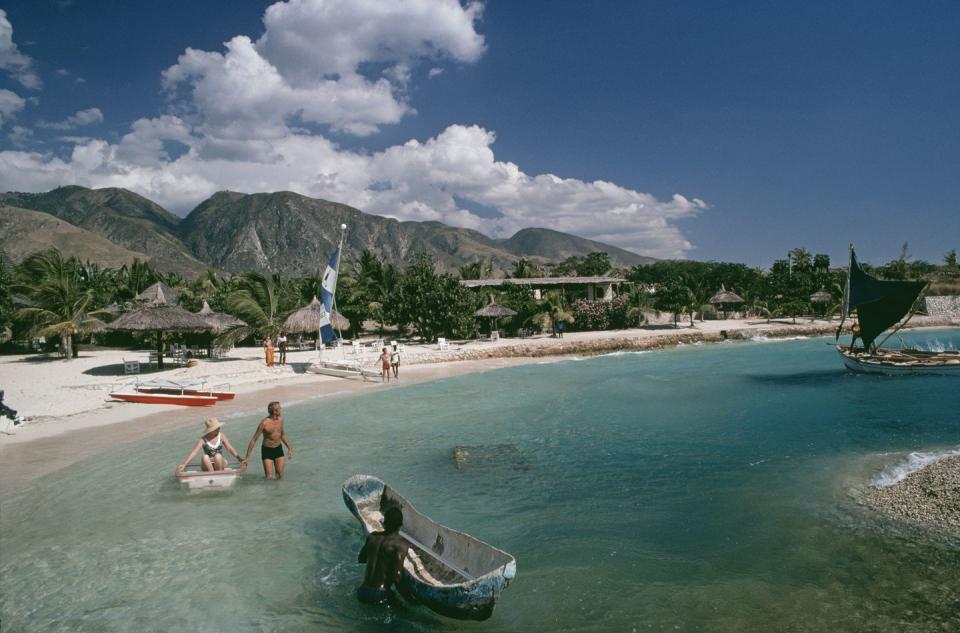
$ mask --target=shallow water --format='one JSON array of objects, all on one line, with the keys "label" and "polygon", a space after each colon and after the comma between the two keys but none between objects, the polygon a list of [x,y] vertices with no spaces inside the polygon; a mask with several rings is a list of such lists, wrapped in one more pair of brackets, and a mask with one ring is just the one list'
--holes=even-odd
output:
[{"label": "shallow water", "polygon": [[[149,438],[36,481],[23,493],[3,495],[0,517],[0,610],[3,631],[540,631],[960,631],[960,540],[903,528],[858,507],[855,494],[913,451],[947,451],[960,446],[960,385],[951,377],[885,377],[848,374],[825,338],[784,342],[730,343],[517,367],[335,400],[302,403],[285,409],[288,431],[297,453],[282,483],[264,482],[255,468],[232,494],[213,497],[183,495],[170,475],[200,431],[182,431]],[[416,608],[402,615],[361,605],[352,596],[362,570],[354,561],[362,539],[359,525],[342,504],[339,485],[355,472],[379,475],[430,517],[508,550],[518,559],[518,575],[486,623],[456,622]],[[225,431],[237,447],[244,447],[260,416],[228,420]],[[910,333],[917,343],[959,346],[957,333]],[[467,445],[470,457],[457,468],[452,448]]]}]

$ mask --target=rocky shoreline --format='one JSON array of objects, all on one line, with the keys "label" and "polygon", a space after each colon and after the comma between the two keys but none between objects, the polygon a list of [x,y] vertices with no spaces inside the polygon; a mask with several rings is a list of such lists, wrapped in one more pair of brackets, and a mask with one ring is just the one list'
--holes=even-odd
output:
[{"label": "rocky shoreline", "polygon": [[930,464],[891,485],[882,487],[872,487],[865,492],[862,501],[864,505],[892,518],[960,535],[960,455],[946,457]]}]

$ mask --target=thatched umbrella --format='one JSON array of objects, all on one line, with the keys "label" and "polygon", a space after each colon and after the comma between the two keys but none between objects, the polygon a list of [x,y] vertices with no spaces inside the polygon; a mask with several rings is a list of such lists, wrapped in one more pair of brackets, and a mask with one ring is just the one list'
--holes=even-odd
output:
[{"label": "thatched umbrella", "polygon": [[212,330],[205,319],[178,306],[167,303],[162,289],[157,286],[155,296],[153,300],[119,317],[107,326],[107,330],[112,331],[143,332],[156,332],[157,340],[158,367],[163,370],[163,335],[164,331],[187,332],[200,332]]},{"label": "thatched umbrella", "polygon": [[726,318],[726,310],[725,306],[729,305],[740,304],[744,302],[743,298],[731,291],[726,290],[722,283],[720,290],[708,300],[709,303],[715,305],[719,305],[724,314],[724,318]]},{"label": "thatched umbrella", "polygon": [[155,299],[158,289],[162,292],[168,304],[175,305],[179,303],[180,292],[163,283],[158,281],[136,296],[134,300],[141,301],[151,301]]},{"label": "thatched umbrella", "polygon": [[246,323],[233,315],[213,311],[206,300],[204,300],[202,309],[196,314],[204,319],[211,328],[207,342],[207,354],[208,358],[212,358],[213,337],[235,327],[246,326]]},{"label": "thatched umbrella", "polygon": [[814,304],[819,304],[824,305],[828,304],[833,300],[833,295],[824,288],[822,288],[814,293],[809,297],[810,302]]},{"label": "thatched umbrella", "polygon": [[[325,312],[323,304],[315,296],[311,302],[290,314],[284,323],[282,331],[286,333],[316,333],[318,337],[317,346],[320,342],[319,337],[320,320]],[[331,326],[339,331],[348,330],[350,326],[349,321],[334,309],[329,316]]]},{"label": "thatched umbrella", "polygon": [[479,317],[489,317],[491,320],[491,337],[494,329],[498,329],[495,326],[498,319],[505,316],[513,316],[518,313],[507,307],[497,304],[491,299],[490,303],[484,307],[474,312],[474,316]]}]

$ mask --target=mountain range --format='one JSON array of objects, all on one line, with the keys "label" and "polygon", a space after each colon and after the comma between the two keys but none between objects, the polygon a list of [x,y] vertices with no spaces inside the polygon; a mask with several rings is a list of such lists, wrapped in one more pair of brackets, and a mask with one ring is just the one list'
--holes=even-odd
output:
[{"label": "mountain range", "polygon": [[357,258],[365,249],[374,252],[384,261],[403,267],[418,251],[432,254],[442,270],[453,271],[460,265],[479,260],[489,262],[494,271],[508,271],[521,256],[537,262],[554,262],[599,251],[608,253],[612,266],[627,267],[657,261],[616,247],[561,232],[539,228],[524,229],[507,239],[492,239],[472,229],[455,228],[439,222],[403,222],[366,213],[346,205],[287,192],[245,194],[227,191],[215,193],[182,219],[142,196],[122,188],[89,189],[77,186],[65,186],[43,193],[0,193],[0,248],[15,261],[40,248],[58,247],[62,253],[108,266],[117,266],[138,257],[159,270],[193,276],[209,268],[234,273],[252,270],[299,275],[321,272],[339,240],[341,223],[348,225],[344,246],[344,260]]}]

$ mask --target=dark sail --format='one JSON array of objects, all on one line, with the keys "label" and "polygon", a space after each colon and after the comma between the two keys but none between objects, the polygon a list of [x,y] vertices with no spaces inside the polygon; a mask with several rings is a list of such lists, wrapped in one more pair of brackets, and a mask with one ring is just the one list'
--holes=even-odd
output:
[{"label": "dark sail", "polygon": [[865,273],[857,262],[855,252],[851,249],[849,276],[849,290],[848,309],[857,308],[862,340],[865,348],[869,349],[872,344],[881,333],[901,320],[909,311],[926,284],[922,281],[899,281],[879,280]]}]

